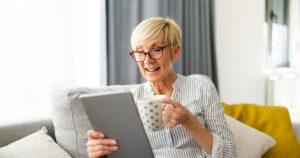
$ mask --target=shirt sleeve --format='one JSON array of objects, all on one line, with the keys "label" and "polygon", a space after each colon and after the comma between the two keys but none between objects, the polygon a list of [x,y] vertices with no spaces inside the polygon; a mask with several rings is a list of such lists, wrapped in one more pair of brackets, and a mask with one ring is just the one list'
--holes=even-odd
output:
[{"label": "shirt sleeve", "polygon": [[213,142],[212,153],[208,155],[206,156],[208,157],[219,158],[227,157],[225,158],[232,158],[236,157],[236,149],[235,145],[233,141],[233,135],[226,121],[224,114],[224,110],[221,104],[219,96],[216,89],[214,85],[210,80],[208,83],[208,85],[206,90],[207,94],[207,100],[204,101],[205,105],[206,105],[204,109],[204,119],[206,128],[212,132],[213,136]]}]

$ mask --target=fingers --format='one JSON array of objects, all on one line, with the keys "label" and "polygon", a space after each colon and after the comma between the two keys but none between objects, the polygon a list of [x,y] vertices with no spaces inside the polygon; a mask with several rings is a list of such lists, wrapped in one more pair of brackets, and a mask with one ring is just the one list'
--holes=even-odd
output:
[{"label": "fingers", "polygon": [[166,126],[171,128],[176,126],[178,124],[176,120],[177,120],[176,110],[173,106],[168,104],[164,109],[162,115],[162,119],[164,123]]},{"label": "fingers", "polygon": [[98,131],[90,130],[87,132],[88,140],[88,141],[86,145],[87,146],[87,150],[89,157],[90,158],[96,158],[101,157],[105,155],[107,155],[117,150],[118,150],[117,141],[112,139],[105,138],[105,135]]},{"label": "fingers", "polygon": [[165,98],[160,101],[165,104],[169,104],[176,108],[176,107],[180,106],[180,103],[179,103],[175,101],[170,99],[171,98]]},{"label": "fingers", "polygon": [[164,112],[165,111],[171,112],[175,110],[175,107],[173,105],[169,104],[165,104],[164,108]]},{"label": "fingers", "polygon": [[104,134],[98,131],[92,130],[88,130],[87,135],[88,136],[88,140],[93,139],[98,139],[96,138],[100,139],[98,138],[103,138],[106,136]]},{"label": "fingers", "polygon": [[165,125],[166,126],[170,128],[171,128],[175,127],[178,123],[174,120],[162,117],[164,118],[162,119]]},{"label": "fingers", "polygon": [[111,154],[113,152],[107,151],[99,151],[95,152],[91,152],[93,153],[89,152],[88,153],[89,158],[97,158],[101,157],[105,155]]},{"label": "fingers", "polygon": [[185,123],[188,120],[193,116],[191,112],[188,110],[182,105],[180,103],[167,98],[165,99],[163,99],[162,102],[167,104],[164,108],[162,115],[162,119],[164,123],[166,126],[171,128],[176,126],[176,125]]},{"label": "fingers", "polygon": [[87,153],[92,153],[102,151],[112,151],[110,152],[115,151],[118,149],[118,146],[114,145],[115,146],[103,145],[97,145],[93,146],[88,146],[87,151],[89,152]]},{"label": "fingers", "polygon": [[163,107],[162,119],[164,123],[167,127],[171,128],[175,127],[178,123],[176,118],[173,117],[178,117],[174,114],[177,112],[178,108],[175,107],[178,107],[178,103],[174,101],[169,98],[164,98],[161,102],[165,104],[164,109]]},{"label": "fingers", "polygon": [[92,139],[94,140],[89,140],[87,144],[87,146],[103,145],[111,145],[109,146],[117,145],[117,144],[116,140],[110,139]]},{"label": "fingers", "polygon": [[90,140],[87,145],[87,150],[89,157],[90,158],[96,158],[113,153],[114,151],[118,150],[118,146],[114,145],[102,145],[104,144],[90,145],[94,143],[90,143],[89,145]]},{"label": "fingers", "polygon": [[108,155],[112,153],[113,153],[113,151],[105,150],[98,150],[100,151],[92,152],[88,152],[88,154],[89,158],[98,158],[103,156]]}]

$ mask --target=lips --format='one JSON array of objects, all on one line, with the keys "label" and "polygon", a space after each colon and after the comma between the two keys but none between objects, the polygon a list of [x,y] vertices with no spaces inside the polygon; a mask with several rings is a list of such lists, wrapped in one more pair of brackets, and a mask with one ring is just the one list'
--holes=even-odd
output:
[{"label": "lips", "polygon": [[145,67],[146,71],[150,72],[154,72],[159,70],[160,68],[161,67],[157,67],[155,68],[146,68]]}]

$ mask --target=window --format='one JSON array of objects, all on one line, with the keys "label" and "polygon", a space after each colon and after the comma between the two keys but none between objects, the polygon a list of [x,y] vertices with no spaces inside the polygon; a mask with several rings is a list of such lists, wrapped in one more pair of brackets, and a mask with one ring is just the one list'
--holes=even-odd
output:
[{"label": "window", "polygon": [[267,27],[266,31],[267,35],[267,45],[266,43],[268,57],[267,58],[267,68],[276,68],[281,67],[290,68],[294,71],[300,72],[300,63],[297,61],[300,61],[300,16],[300,0],[266,0],[266,23]]},{"label": "window", "polygon": [[49,117],[51,109],[51,101],[50,96],[54,89],[63,87],[82,86],[95,86],[101,84],[106,84],[105,67],[105,39],[104,29],[105,23],[105,5],[103,1],[95,0],[90,1],[78,0],[67,1],[39,0],[16,0],[12,1],[0,1],[0,17],[1,21],[0,32],[0,70],[1,74],[0,81],[0,121],[12,121],[15,119],[31,119],[31,117]]},{"label": "window", "polygon": [[298,106],[300,103],[299,97],[300,89],[300,20],[300,0],[266,0],[266,21],[268,28],[268,45],[268,67],[266,85],[266,104],[271,105],[279,105],[286,106],[289,110],[292,120],[300,121],[300,107]]},{"label": "window", "polygon": [[266,12],[267,34],[268,39],[267,37],[268,43],[267,41],[268,64],[267,62],[268,67],[289,67],[288,50],[288,13],[288,0],[266,0]]},{"label": "window", "polygon": [[290,67],[295,69],[296,70],[300,73],[300,31],[300,1],[298,0],[290,0],[289,15],[289,31],[290,29],[289,38],[289,53]]}]

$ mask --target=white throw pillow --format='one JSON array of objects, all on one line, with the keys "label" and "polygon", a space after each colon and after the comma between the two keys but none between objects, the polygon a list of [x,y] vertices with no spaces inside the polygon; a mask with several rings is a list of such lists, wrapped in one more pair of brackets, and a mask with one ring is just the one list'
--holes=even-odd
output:
[{"label": "white throw pillow", "polygon": [[8,145],[1,148],[0,149],[0,157],[3,158],[21,158],[19,157],[26,158],[71,158],[68,153],[65,152],[61,147],[57,145],[53,139],[47,134],[47,130],[45,126],[43,128],[36,132],[27,136]]},{"label": "white throw pillow", "polygon": [[225,115],[225,117],[230,128],[233,134],[233,138],[236,145],[237,157],[238,158],[261,158],[265,152],[276,144],[276,141],[270,136],[245,124],[229,116]]}]

